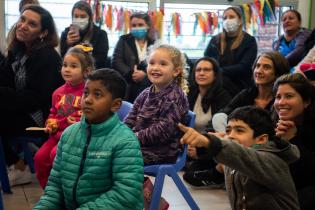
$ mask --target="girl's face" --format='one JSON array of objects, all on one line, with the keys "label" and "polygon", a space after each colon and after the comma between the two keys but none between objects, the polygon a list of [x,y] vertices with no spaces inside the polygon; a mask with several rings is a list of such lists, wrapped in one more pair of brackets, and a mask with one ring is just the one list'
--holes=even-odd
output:
[{"label": "girl's face", "polygon": [[41,32],[41,17],[38,13],[34,12],[31,10],[25,10],[21,15],[17,23],[16,28],[16,39],[21,42],[23,42],[27,45],[31,44],[34,40],[38,39],[42,36],[44,36],[46,32]]},{"label": "girl's face", "polygon": [[294,121],[298,120],[301,116],[303,116],[305,108],[309,105],[309,102],[303,101],[303,100],[300,94],[293,88],[288,84],[280,84],[277,90],[276,97],[274,103],[274,107],[279,117],[279,119],[284,120],[290,120]]},{"label": "girl's face", "polygon": [[254,80],[256,85],[268,85],[272,84],[275,80],[276,79],[273,62],[268,58],[261,56],[257,61],[257,62],[254,69]]},{"label": "girl's face", "polygon": [[180,72],[180,70],[179,69],[175,69],[174,65],[172,61],[170,53],[166,49],[160,48],[161,49],[157,49],[150,54],[147,70],[149,80],[153,83],[157,92],[164,89],[165,88],[172,82],[175,77],[177,77]]},{"label": "girl's face", "polygon": [[84,76],[82,66],[80,60],[76,57],[71,54],[66,54],[64,58],[63,65],[61,71],[62,76],[65,81],[70,83],[73,87],[74,86],[83,82],[84,80]]},{"label": "girl's face", "polygon": [[215,79],[215,73],[213,69],[213,65],[209,61],[203,60],[197,64],[197,65],[195,69],[195,80],[196,82],[199,86],[208,87],[212,85]]},{"label": "girl's face", "polygon": [[295,31],[299,30],[301,23],[298,19],[298,18],[294,12],[287,12],[283,15],[282,19],[282,23],[283,29],[285,33],[291,32],[295,32]]}]

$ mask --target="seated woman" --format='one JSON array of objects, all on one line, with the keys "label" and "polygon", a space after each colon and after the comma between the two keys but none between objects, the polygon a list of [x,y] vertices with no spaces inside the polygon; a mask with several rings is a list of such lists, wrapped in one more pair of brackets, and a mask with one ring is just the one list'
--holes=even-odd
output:
[{"label": "seated woman", "polygon": [[[219,71],[219,67],[217,62],[213,58],[207,57],[203,57],[196,61],[194,66],[192,75],[193,83],[188,94],[188,98],[190,109],[196,114],[195,129],[200,132],[209,131],[209,128],[206,128],[209,124],[213,115],[223,108],[228,104],[231,99],[230,95],[227,91],[223,89],[222,82],[222,77]],[[203,171],[203,173],[207,173],[207,170],[213,168],[215,164],[213,160],[208,158],[199,158],[196,154],[196,149],[193,147],[188,147],[188,155],[189,157],[186,164],[186,171],[189,172],[182,175],[185,181],[190,182],[188,173],[194,173],[198,171]]]},{"label": "seated woman", "polygon": [[284,12],[281,17],[282,25],[284,34],[279,37],[273,44],[273,49],[278,51],[284,56],[285,56],[288,61],[291,68],[297,65],[302,58],[304,50],[304,43],[309,36],[311,32],[310,30],[301,27],[301,20],[302,22],[301,16],[299,12],[293,9]]},{"label": "seated woman", "polygon": [[272,92],[273,85],[276,79],[280,76],[284,74],[289,73],[289,66],[287,61],[279,52],[275,51],[270,51],[262,54],[258,56],[254,63],[253,68],[253,77],[255,86],[244,90],[234,97],[229,104],[212,118],[212,123],[213,129],[217,132],[225,132],[226,123],[227,116],[235,109],[239,107],[250,105],[255,105],[264,109],[271,111],[274,99]]},{"label": "seated woman", "polygon": [[289,141],[291,144],[295,144],[300,151],[300,159],[296,162],[290,165],[290,169],[297,191],[301,210],[309,210],[314,209],[315,203],[315,143],[314,139],[315,133],[315,88],[308,82],[306,78],[299,74],[292,74],[290,75],[284,75],[277,79],[274,86],[274,91],[275,97],[274,106],[275,110],[274,114],[274,118],[276,126],[276,135],[282,139]]},{"label": "seated woman", "polygon": [[60,53],[63,58],[69,48],[81,43],[86,42],[92,45],[93,48],[92,55],[95,60],[95,65],[96,69],[106,67],[107,56],[109,47],[108,42],[107,33],[103,30],[102,30],[93,23],[93,13],[91,8],[89,4],[85,1],[79,1],[74,4],[72,11],[72,24],[63,31],[61,35],[60,46]]},{"label": "seated woman", "polygon": [[152,25],[151,20],[148,14],[142,13],[133,13],[130,18],[130,33],[125,35],[120,36],[113,53],[112,60],[112,67],[123,75],[126,80],[128,84],[127,95],[125,99],[126,100],[133,103],[135,99],[144,89],[150,85],[150,83],[147,77],[146,69],[147,65],[146,61],[148,49],[155,41],[153,36]]},{"label": "seated woman", "polygon": [[224,10],[223,17],[223,32],[220,33],[212,38],[208,46],[205,51],[204,55],[210,57],[216,55],[215,51],[219,50],[219,57],[218,61],[222,71],[224,88],[229,91],[230,95],[233,97],[243,89],[252,86],[252,71],[251,67],[256,58],[257,52],[257,44],[255,38],[242,30],[243,23],[242,22],[242,15],[241,10],[237,7],[229,7]]},{"label": "seated woman", "polygon": [[30,182],[31,176],[28,166],[25,166],[23,161],[11,149],[10,141],[15,136],[26,135],[25,128],[32,126],[43,126],[44,122],[48,115],[51,104],[51,96],[54,90],[62,84],[62,79],[60,74],[61,64],[61,59],[55,48],[58,44],[58,38],[53,19],[49,12],[41,7],[36,5],[27,5],[23,10],[9,38],[8,55],[0,67],[0,97],[7,102],[0,104],[1,119],[0,122],[0,135],[4,141],[3,141],[6,159],[8,166],[10,166],[9,174],[9,179],[11,186]]},{"label": "seated woman", "polygon": [[[273,85],[276,79],[280,76],[289,72],[289,68],[287,60],[277,51],[271,51],[263,53],[259,56],[254,63],[253,68],[254,69],[253,76],[255,86],[244,90],[234,97],[230,103],[224,108],[217,113],[212,117],[212,122],[213,130],[220,133],[225,133],[225,129],[227,125],[227,117],[231,112],[237,108],[250,105],[254,105],[267,110],[271,111],[274,99],[272,91]],[[214,168],[213,166],[211,170],[201,171],[197,171],[192,173],[188,173],[184,179],[190,184],[197,187],[204,186],[214,186],[222,184],[224,179],[223,174],[219,173],[220,169],[219,164]]]}]

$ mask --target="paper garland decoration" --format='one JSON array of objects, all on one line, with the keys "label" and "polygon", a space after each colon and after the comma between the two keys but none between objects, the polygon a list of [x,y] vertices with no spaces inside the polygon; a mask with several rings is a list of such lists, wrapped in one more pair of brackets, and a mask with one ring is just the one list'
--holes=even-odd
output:
[{"label": "paper garland decoration", "polygon": [[[253,0],[253,2],[240,5],[240,8],[242,12],[242,18],[244,30],[254,32],[258,30],[258,26],[264,26],[268,22],[276,21],[275,11],[275,7],[280,6],[280,0]],[[125,33],[129,33],[129,22],[130,16],[134,11],[121,7],[114,7],[111,5],[105,5],[105,2],[101,0],[94,0],[93,6],[90,0],[86,0],[92,7],[94,15],[94,21],[100,25],[104,25],[105,24],[108,29],[118,31]],[[196,32],[198,26],[204,35],[212,34],[215,29],[218,29],[218,12],[211,12],[203,11],[205,12],[194,13],[195,20],[192,32],[194,36]],[[148,12],[151,18],[153,27],[159,38],[162,37],[163,32],[164,14],[163,8],[158,10]],[[171,14],[171,24],[174,35],[177,36],[181,35],[182,21],[181,13],[176,12]],[[115,21],[115,26],[113,25]]]}]

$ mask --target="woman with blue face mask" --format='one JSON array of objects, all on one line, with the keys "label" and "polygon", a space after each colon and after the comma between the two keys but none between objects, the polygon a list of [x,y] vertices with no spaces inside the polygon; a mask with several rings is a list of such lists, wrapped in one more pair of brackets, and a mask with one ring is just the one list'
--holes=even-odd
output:
[{"label": "woman with blue face mask", "polygon": [[219,64],[221,68],[221,72],[223,76],[223,80],[224,88],[229,92],[231,96],[234,96],[243,89],[253,86],[252,77],[252,70],[251,68],[256,58],[257,52],[257,44],[255,38],[244,31],[243,32],[242,14],[240,8],[234,6],[228,8],[224,10],[223,15],[223,31],[220,33],[212,37],[212,38],[204,53],[205,56],[213,57],[217,54]]},{"label": "woman with blue face mask", "polygon": [[109,49],[108,42],[107,33],[103,30],[102,30],[93,23],[93,15],[92,10],[90,6],[87,2],[83,1],[79,1],[74,4],[72,11],[72,22],[69,27],[64,30],[61,35],[60,46],[60,51],[62,58],[69,48],[78,44],[83,43],[89,43],[93,48],[92,54],[95,61],[95,68],[102,68],[107,67],[106,65],[108,49]]},{"label": "woman with blue face mask", "polygon": [[150,45],[154,44],[154,40],[151,26],[151,21],[149,15],[142,13],[133,13],[130,18],[130,34],[122,35],[117,43],[113,53],[112,60],[112,67],[118,71],[124,76],[128,83],[127,94],[125,100],[132,102],[138,96],[140,92],[150,85],[149,81],[146,74],[146,60],[148,48]]}]

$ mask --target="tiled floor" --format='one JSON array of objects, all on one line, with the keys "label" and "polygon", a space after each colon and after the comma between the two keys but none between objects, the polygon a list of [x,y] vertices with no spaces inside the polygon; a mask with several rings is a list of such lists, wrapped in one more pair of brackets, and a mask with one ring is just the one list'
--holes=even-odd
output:
[{"label": "tiled floor", "polygon": [[[12,188],[13,194],[4,194],[4,210],[30,210],[36,203],[43,192],[42,191],[34,176],[32,184],[21,186],[16,187]],[[193,189],[187,186],[191,194],[201,210],[231,210],[228,201],[225,191],[220,189],[213,190],[205,189]],[[188,210],[190,209],[186,202],[180,194],[172,180],[168,176],[165,180],[163,191],[163,197],[167,199],[170,204],[169,210]]]}]

